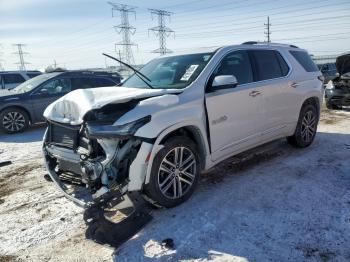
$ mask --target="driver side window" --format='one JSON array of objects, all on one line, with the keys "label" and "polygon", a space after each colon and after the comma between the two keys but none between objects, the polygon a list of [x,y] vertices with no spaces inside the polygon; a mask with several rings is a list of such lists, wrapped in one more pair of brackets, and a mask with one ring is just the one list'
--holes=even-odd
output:
[{"label": "driver side window", "polygon": [[70,79],[66,78],[61,78],[63,79],[55,79],[48,82],[41,87],[39,92],[44,92],[50,94],[62,94],[67,93],[71,91],[71,83]]},{"label": "driver side window", "polygon": [[238,50],[240,51],[235,51],[225,56],[218,66],[214,72],[212,79],[216,76],[225,75],[234,75],[237,79],[239,85],[248,83],[253,82],[253,74],[249,56],[247,51],[243,50]]}]

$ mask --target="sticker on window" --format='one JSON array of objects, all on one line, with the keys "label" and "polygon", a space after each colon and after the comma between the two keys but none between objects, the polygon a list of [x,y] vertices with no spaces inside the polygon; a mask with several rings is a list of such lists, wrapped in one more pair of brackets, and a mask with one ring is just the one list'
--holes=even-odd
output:
[{"label": "sticker on window", "polygon": [[183,81],[188,81],[189,79],[193,74],[198,67],[198,65],[191,65],[186,71],[185,73],[180,80]]}]

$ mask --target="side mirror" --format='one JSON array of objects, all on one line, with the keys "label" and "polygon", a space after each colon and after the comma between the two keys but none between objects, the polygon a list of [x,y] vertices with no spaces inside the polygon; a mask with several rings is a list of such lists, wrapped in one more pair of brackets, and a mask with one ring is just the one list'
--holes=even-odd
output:
[{"label": "side mirror", "polygon": [[237,86],[238,84],[237,78],[233,75],[218,75],[220,76],[216,76],[213,81],[212,86],[213,89],[232,88]]}]

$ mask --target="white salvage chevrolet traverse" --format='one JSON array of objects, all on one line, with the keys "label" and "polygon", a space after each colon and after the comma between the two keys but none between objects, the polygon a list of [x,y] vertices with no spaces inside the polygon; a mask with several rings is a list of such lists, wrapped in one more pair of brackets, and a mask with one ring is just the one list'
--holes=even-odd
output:
[{"label": "white salvage chevrolet traverse", "polygon": [[[85,205],[112,194],[121,195],[136,191],[153,203],[165,207],[173,207],[183,202],[191,196],[198,181],[200,172],[210,168],[227,158],[246,150],[279,138],[286,137],[289,143],[298,147],[308,147],[315,138],[322,100],[323,77],[306,51],[292,45],[271,44],[248,42],[240,45],[227,46],[213,50],[202,51],[189,54],[164,56],[151,61],[124,82],[119,88],[109,87],[75,90],[48,106],[44,114],[49,124],[44,138],[43,149],[46,164],[50,177],[63,191],[68,198],[81,205]],[[79,197],[78,188],[85,188],[89,191],[90,200]]]}]

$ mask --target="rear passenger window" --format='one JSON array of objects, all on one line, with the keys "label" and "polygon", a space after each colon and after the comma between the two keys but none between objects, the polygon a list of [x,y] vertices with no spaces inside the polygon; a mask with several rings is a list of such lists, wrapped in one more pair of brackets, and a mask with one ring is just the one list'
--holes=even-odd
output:
[{"label": "rear passenger window", "polygon": [[275,52],[275,53],[277,57],[278,58],[282,73],[282,76],[286,76],[287,75],[289,71],[289,67],[284,59],[279,52]]},{"label": "rear passenger window", "polygon": [[290,52],[294,58],[298,61],[307,72],[315,72],[319,71],[318,67],[316,65],[312,60],[306,51],[291,51]]},{"label": "rear passenger window", "polygon": [[95,82],[93,78],[83,77],[81,78],[72,78],[73,89],[86,89],[95,87]]},{"label": "rear passenger window", "polygon": [[285,76],[287,74],[289,70],[288,66],[284,60],[279,53],[273,50],[254,50],[253,52],[255,60],[256,67],[258,80],[265,80],[277,78]]},{"label": "rear passenger window", "polygon": [[215,76],[224,75],[233,75],[237,78],[238,84],[243,84],[253,82],[253,76],[252,69],[249,57],[247,51],[234,51],[226,56],[221,62],[219,66],[214,74]]},{"label": "rear passenger window", "polygon": [[22,75],[18,74],[4,74],[3,76],[4,82],[5,84],[9,84],[20,83],[24,82],[25,80]]},{"label": "rear passenger window", "polygon": [[95,87],[103,87],[114,86],[117,84],[112,81],[108,79],[102,78],[95,78]]}]

